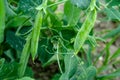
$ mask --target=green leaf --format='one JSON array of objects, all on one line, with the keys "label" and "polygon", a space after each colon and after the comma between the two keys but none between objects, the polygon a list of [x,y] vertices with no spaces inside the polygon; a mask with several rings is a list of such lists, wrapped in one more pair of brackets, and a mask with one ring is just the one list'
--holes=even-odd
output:
[{"label": "green leaf", "polygon": [[73,75],[75,73],[78,62],[77,58],[75,56],[75,54],[74,56],[71,52],[71,54],[67,54],[64,59],[65,65],[65,72],[68,76],[69,74],[69,77]]},{"label": "green leaf", "polygon": [[78,60],[77,59],[73,54],[74,53],[69,53],[71,54],[66,54],[64,59],[65,67],[65,71],[60,78],[60,80],[69,80],[70,77],[73,76],[73,75],[77,69],[78,68],[76,68],[78,64]]},{"label": "green leaf", "polygon": [[5,60],[3,57],[1,60],[0,58],[0,72],[4,64]]},{"label": "green leaf", "polygon": [[15,61],[14,54],[11,49],[8,50],[3,53],[11,60],[8,61],[12,62]]},{"label": "green leaf", "polygon": [[[16,62],[8,62],[10,63],[6,62],[5,63],[5,59],[0,59],[0,80],[16,80],[14,79],[18,78],[18,73],[17,75],[19,64]],[[25,76],[30,76],[31,78],[33,74],[32,73],[32,69],[28,67],[27,68],[27,69],[25,73]]]},{"label": "green leaf", "polygon": [[16,16],[8,22],[6,26],[6,28],[16,27],[14,28],[16,28],[23,25],[24,26],[28,26],[32,25],[32,23],[29,19],[28,21],[29,18],[26,16]]},{"label": "green leaf", "polygon": [[50,42],[51,41],[46,38],[42,38],[39,42],[38,49],[38,54],[39,60],[43,63],[41,64],[45,64],[51,57],[52,59],[53,54],[49,54],[51,53],[55,53],[51,50],[53,49],[53,44]]},{"label": "green leaf", "polygon": [[77,69],[75,73],[70,79],[71,80],[87,80],[87,74],[86,67],[82,61],[81,63],[78,63],[80,64],[76,67]]},{"label": "green leaf", "polygon": [[118,26],[118,27],[114,29],[109,32],[104,36],[102,37],[105,39],[113,37],[119,34],[120,32],[120,26]]},{"label": "green leaf", "polygon": [[64,6],[64,13],[66,18],[68,22],[68,25],[73,26],[75,26],[77,23],[80,17],[80,12],[81,10],[70,3],[70,1],[67,1]]},{"label": "green leaf", "polygon": [[24,39],[20,37],[15,35],[15,33],[11,31],[7,31],[6,36],[6,41],[10,46],[16,50],[22,51],[23,47],[25,43],[25,40]]},{"label": "green leaf", "polygon": [[70,0],[72,4],[73,4],[82,9],[87,9],[90,4],[91,0]]},{"label": "green leaf", "polygon": [[97,44],[96,40],[94,36],[90,36],[89,34],[88,39],[89,41],[92,46],[95,47],[97,46]]},{"label": "green leaf", "polygon": [[106,57],[105,55],[103,64],[107,64],[109,62],[109,58],[111,54],[110,51],[111,44],[112,46],[113,44],[119,36],[120,35],[115,35],[117,36],[112,37],[112,39],[107,43],[105,48],[106,52]]},{"label": "green leaf", "polygon": [[93,80],[93,77],[95,77],[97,71],[95,67],[93,66],[89,66],[87,69],[87,75],[88,73],[87,77],[88,75],[87,79],[92,80]]},{"label": "green leaf", "polygon": [[[61,30],[61,35],[65,40],[70,41],[71,41],[72,37],[73,39],[76,34],[75,31],[67,29],[63,29],[65,30]],[[71,35],[71,33],[72,33],[72,34]]]},{"label": "green leaf", "polygon": [[31,17],[35,16],[36,12],[37,14],[36,6],[37,8],[40,4],[41,6],[42,0],[20,0],[19,2],[19,6],[18,7],[19,11],[26,15]]},{"label": "green leaf", "polygon": [[120,77],[120,69],[117,69],[117,70],[111,73],[104,75],[98,76],[98,79],[108,79],[118,77]]},{"label": "green leaf", "polygon": [[0,0],[0,42],[1,44],[4,40],[4,35],[5,23],[5,13],[6,15],[5,6],[5,1],[4,0]]},{"label": "green leaf", "polygon": [[[59,60],[62,60],[63,58],[63,56],[59,54],[55,54],[47,61],[47,62],[43,64],[43,68],[44,67],[48,65],[53,62],[57,61],[57,55],[59,56]],[[47,55],[46,54],[46,56],[47,56]],[[44,59],[44,58],[43,57],[43,59]]]},{"label": "green leaf", "polygon": [[111,54],[110,60],[115,59],[120,56],[120,48],[118,48],[112,56]]},{"label": "green leaf", "polygon": [[108,6],[108,7],[117,6],[120,4],[120,0],[106,0],[107,3],[110,2]]},{"label": "green leaf", "polygon": [[8,0],[5,0],[5,6],[7,19],[11,19],[13,17],[17,15],[9,6],[9,4]]},{"label": "green leaf", "polygon": [[0,80],[7,79],[8,79],[8,80],[17,78],[17,73],[16,75],[17,71],[18,64],[14,62],[11,63],[4,63],[4,64],[0,71]]},{"label": "green leaf", "polygon": [[16,79],[17,80],[36,80],[29,77],[22,77],[24,78]]},{"label": "green leaf", "polygon": [[79,67],[76,67],[77,69],[74,75],[72,76],[70,80],[93,80],[93,76],[94,78],[96,74],[96,68],[93,66],[89,66],[87,69],[86,67],[83,63],[82,65],[83,62],[80,62],[82,63],[77,66]]},{"label": "green leaf", "polygon": [[51,80],[59,80],[59,78],[61,74],[57,74],[59,73],[55,74]]},{"label": "green leaf", "polygon": [[[62,26],[62,22],[61,21],[52,10],[48,8],[47,10],[47,14],[49,15],[46,15],[50,17],[50,23],[46,23],[49,24],[50,24],[54,27],[61,27]],[[47,17],[45,21],[49,20],[47,19]],[[44,23],[45,23],[45,22],[44,21]]]},{"label": "green leaf", "polygon": [[104,11],[108,18],[113,19],[111,20],[116,20],[120,21],[120,14],[119,10],[112,8],[107,8],[107,6],[104,10]]}]

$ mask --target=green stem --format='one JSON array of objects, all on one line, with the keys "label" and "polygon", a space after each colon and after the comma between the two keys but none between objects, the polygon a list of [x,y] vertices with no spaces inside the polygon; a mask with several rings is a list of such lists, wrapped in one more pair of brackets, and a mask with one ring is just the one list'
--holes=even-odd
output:
[{"label": "green stem", "polygon": [[57,53],[56,51],[57,55],[57,60],[58,64],[61,74],[63,74],[63,72],[60,64],[59,57],[59,44],[57,44]]},{"label": "green stem", "polygon": [[60,4],[65,2],[69,0],[62,0],[64,1],[60,1],[53,4],[46,6],[48,7],[52,7],[52,6]]},{"label": "green stem", "polygon": [[87,55],[88,65],[91,66],[92,65],[92,61],[91,54],[92,46],[89,45],[89,49],[87,53]]}]

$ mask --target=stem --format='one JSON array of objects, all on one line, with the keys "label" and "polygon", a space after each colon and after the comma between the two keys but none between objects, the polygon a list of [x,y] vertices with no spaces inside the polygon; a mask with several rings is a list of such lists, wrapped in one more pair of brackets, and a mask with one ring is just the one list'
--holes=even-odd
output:
[{"label": "stem", "polygon": [[112,12],[110,13],[116,17],[116,20],[117,18],[120,22],[120,18],[111,10],[107,7],[109,4],[105,5],[101,3],[100,3],[102,6],[108,10],[110,11],[108,12]]},{"label": "stem", "polygon": [[26,22],[30,20],[30,17],[26,19],[21,26],[19,26],[15,34],[19,36],[20,35],[25,35],[31,31],[31,29],[23,34],[20,34],[19,32],[21,28],[22,28],[25,23],[28,23]]},{"label": "stem", "polygon": [[60,4],[65,2],[69,0],[62,0],[64,1],[60,1],[53,4],[47,6],[47,8],[52,6]]},{"label": "stem", "polygon": [[110,0],[106,5],[107,6],[114,0]]},{"label": "stem", "polygon": [[47,6],[47,0],[43,2],[43,4],[35,8],[38,10],[42,10],[43,9],[44,10],[49,7],[53,7],[52,6],[60,4],[66,2],[67,1],[69,0],[67,0],[56,2],[52,4]]},{"label": "stem", "polygon": [[63,74],[63,73],[60,63],[58,54],[59,52],[59,46],[58,45],[60,44],[57,44],[57,60],[58,64],[61,74]]},{"label": "stem", "polygon": [[93,65],[92,64],[92,60],[91,55],[92,46],[89,45],[89,49],[87,53],[87,58],[89,66]]}]

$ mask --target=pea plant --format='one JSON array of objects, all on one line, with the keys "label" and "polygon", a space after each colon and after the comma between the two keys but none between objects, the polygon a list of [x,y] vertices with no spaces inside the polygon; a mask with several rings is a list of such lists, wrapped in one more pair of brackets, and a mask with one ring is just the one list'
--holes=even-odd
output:
[{"label": "pea plant", "polygon": [[[120,37],[120,0],[0,0],[0,80],[37,80],[35,79],[42,80],[112,80],[119,79],[120,73],[119,62],[120,62],[119,58],[120,54],[120,46],[118,46],[116,50],[112,53],[110,51],[111,47],[116,41]],[[48,79],[44,79],[40,77],[38,78],[35,77],[35,72],[32,67],[32,66],[36,65],[36,62],[39,62],[39,64],[44,69],[52,64],[57,63],[57,69],[59,70]],[[116,24],[114,28],[110,30],[106,29],[102,31],[96,31],[97,23],[102,24],[103,21],[107,24],[112,23]],[[105,46],[104,48],[98,49],[101,44],[100,43],[104,44]],[[44,72],[39,72],[36,74],[41,74]]]}]

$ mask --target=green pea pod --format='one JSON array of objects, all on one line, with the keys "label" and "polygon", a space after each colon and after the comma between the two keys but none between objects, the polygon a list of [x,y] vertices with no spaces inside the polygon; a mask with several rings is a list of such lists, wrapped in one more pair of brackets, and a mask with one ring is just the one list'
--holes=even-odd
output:
[{"label": "green pea pod", "polygon": [[90,10],[93,10],[95,8],[96,4],[96,0],[92,0],[90,6]]},{"label": "green pea pod", "polygon": [[35,57],[37,53],[38,45],[39,41],[40,31],[42,24],[42,20],[43,16],[42,11],[39,11],[36,16],[35,22],[32,33],[31,46],[31,51],[32,59],[34,60]]},{"label": "green pea pod", "polygon": [[83,45],[85,41],[93,27],[96,19],[97,13],[95,8],[94,10],[93,10],[88,13],[85,21],[77,34],[76,38],[75,39],[74,46],[75,54],[77,54]]},{"label": "green pea pod", "polygon": [[4,0],[0,0],[0,43],[2,43],[4,39],[4,35],[5,23],[5,1]]},{"label": "green pea pod", "polygon": [[25,43],[21,56],[20,61],[20,65],[18,69],[18,75],[19,77],[23,77],[25,72],[28,61],[30,54],[30,45],[31,35],[29,35],[26,41],[26,45]]}]

